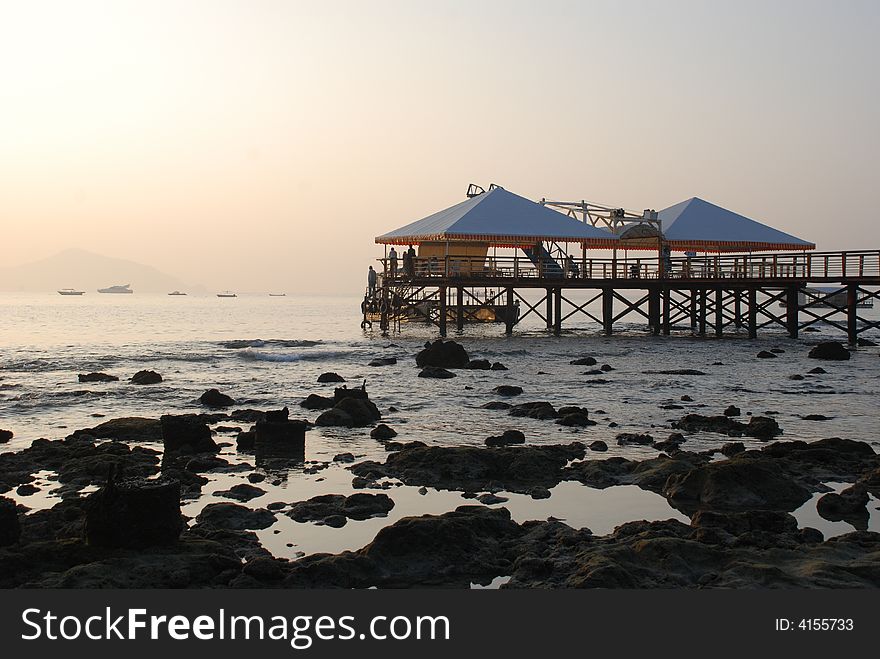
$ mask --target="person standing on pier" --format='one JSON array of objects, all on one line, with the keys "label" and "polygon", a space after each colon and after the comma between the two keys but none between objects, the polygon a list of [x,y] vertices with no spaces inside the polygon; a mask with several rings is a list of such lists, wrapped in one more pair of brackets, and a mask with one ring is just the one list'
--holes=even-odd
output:
[{"label": "person standing on pier", "polygon": [[404,265],[406,273],[410,278],[414,278],[415,274],[415,262],[416,252],[412,245],[409,245],[409,247],[405,254],[405,261]]},{"label": "person standing on pier", "polygon": [[396,250],[392,247],[389,253],[390,275],[392,279],[396,278],[397,272],[398,263],[398,259]]},{"label": "person standing on pier", "polygon": [[371,297],[375,296],[377,283],[377,273],[370,264],[368,272],[368,293]]}]

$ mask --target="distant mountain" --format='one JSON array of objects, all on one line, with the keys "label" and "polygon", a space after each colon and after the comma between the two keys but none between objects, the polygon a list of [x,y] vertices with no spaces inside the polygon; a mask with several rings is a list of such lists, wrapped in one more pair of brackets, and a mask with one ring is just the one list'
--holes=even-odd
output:
[{"label": "distant mountain", "polygon": [[151,266],[127,260],[109,257],[80,249],[68,249],[42,260],[17,266],[0,268],[0,290],[33,292],[57,290],[61,288],[74,288],[95,294],[97,289],[117,285],[130,284],[135,293],[165,293],[175,290],[186,291],[189,286],[177,278],[162,272]]}]

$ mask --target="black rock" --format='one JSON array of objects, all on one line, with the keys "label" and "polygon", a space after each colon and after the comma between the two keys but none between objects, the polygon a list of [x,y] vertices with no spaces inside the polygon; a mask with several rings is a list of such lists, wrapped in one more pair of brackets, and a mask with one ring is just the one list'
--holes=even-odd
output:
[{"label": "black rock", "polygon": [[513,385],[499,385],[494,388],[493,392],[499,395],[509,397],[520,395],[523,393],[522,387]]},{"label": "black rock", "polygon": [[722,454],[728,457],[744,452],[746,450],[744,444],[741,442],[731,442],[723,445],[720,450]]},{"label": "black rock", "polygon": [[500,371],[504,371],[508,370],[508,369],[505,365],[500,362],[494,362],[491,366],[491,370]]},{"label": "black rock", "polygon": [[498,496],[494,494],[490,493],[486,493],[476,497],[476,500],[483,504],[487,506],[494,505],[507,502],[509,499],[505,497]]},{"label": "black rock", "polygon": [[430,366],[426,366],[419,372],[418,377],[427,378],[447,379],[455,377],[457,375],[442,367]]},{"label": "black rock", "polygon": [[680,398],[681,401],[686,402],[693,402],[693,398],[691,396],[687,395],[682,395]]},{"label": "black rock", "polygon": [[513,406],[509,403],[501,401],[492,401],[482,405],[481,408],[485,409],[496,410],[508,410]]},{"label": "black rock", "polygon": [[116,376],[111,375],[101,372],[93,372],[86,374],[78,374],[78,380],[80,383],[101,382],[114,382],[120,379]]},{"label": "black rock", "polygon": [[8,430],[0,429],[0,444],[7,443],[13,438],[14,434],[13,432]]},{"label": "black rock", "polygon": [[131,384],[146,385],[161,383],[163,380],[162,376],[156,372],[151,370],[143,370],[136,373],[130,380]]},{"label": "black rock", "polygon": [[817,501],[817,512],[824,518],[830,521],[850,520],[861,516],[867,518],[868,514],[866,507],[869,501],[869,496],[865,485],[858,483],[838,493],[827,493]]},{"label": "black rock", "polygon": [[105,486],[88,496],[84,504],[86,515],[85,533],[89,545],[112,548],[142,548],[171,544],[177,541],[184,525],[180,510],[180,500],[181,490],[179,482],[172,480],[123,479],[118,482],[111,478]]},{"label": "black rock", "polygon": [[299,404],[304,408],[310,410],[325,409],[331,409],[335,403],[333,398],[323,396],[316,394],[311,394]]},{"label": "black rock", "polygon": [[769,351],[776,354],[784,354],[785,352],[785,350],[780,348],[773,348]]},{"label": "black rock", "polygon": [[557,415],[555,408],[548,402],[541,401],[519,404],[510,408],[509,415],[517,417],[527,417],[542,420],[556,419]]},{"label": "black rock", "polygon": [[207,424],[197,414],[187,414],[183,415],[163,415],[160,419],[163,442],[166,453],[185,451],[196,453],[204,452],[217,453],[219,449]]},{"label": "black rock", "polygon": [[[367,426],[380,419],[381,415],[375,404],[366,397],[365,392],[363,397],[353,394],[362,390],[347,390],[337,389],[338,394],[338,400],[333,408],[323,413],[316,419],[315,424],[319,426],[334,426],[357,427]],[[340,392],[348,392],[344,394]]]},{"label": "black rock", "polygon": [[608,364],[603,364],[599,369],[603,372],[609,372],[616,369],[613,368],[613,367]]},{"label": "black rock", "polygon": [[254,449],[256,440],[256,434],[255,430],[246,431],[239,433],[236,438],[236,446],[238,450],[248,451]]},{"label": "black rock", "polygon": [[604,452],[608,450],[608,447],[605,441],[600,440],[596,440],[591,442],[588,446],[590,450],[600,452]]},{"label": "black rock", "polygon": [[214,492],[216,496],[233,499],[244,502],[246,502],[263,495],[267,491],[249,484],[238,484],[226,490]]},{"label": "black rock", "polygon": [[386,424],[380,424],[371,430],[370,437],[381,441],[389,440],[397,436],[398,433]]},{"label": "black rock", "polygon": [[805,379],[804,375],[798,374],[793,374],[788,377],[789,380],[800,381]]},{"label": "black rock", "polygon": [[862,347],[876,347],[878,344],[875,342],[868,339],[862,338],[857,338],[857,346]]},{"label": "black rock", "polygon": [[824,415],[818,414],[809,414],[802,417],[803,420],[814,421],[824,421],[831,420],[835,417],[829,417]]},{"label": "black rock", "polygon": [[813,374],[827,374],[827,372],[824,368],[820,367],[816,367],[807,372]]},{"label": "black rock", "polygon": [[9,546],[17,543],[20,537],[21,529],[15,502],[6,498],[0,497],[0,547]]},{"label": "black rock", "polygon": [[810,350],[808,354],[809,358],[840,361],[849,360],[851,356],[850,351],[845,348],[841,343],[834,341],[820,343]]},{"label": "black rock", "polygon": [[[666,369],[662,370],[651,370],[643,371],[644,374],[676,375],[681,375],[702,376],[707,375],[705,372],[694,369]],[[683,396],[681,400],[686,400]],[[691,400],[688,396],[687,400]]]},{"label": "black rock", "polygon": [[734,405],[730,405],[725,409],[724,414],[725,416],[730,417],[741,416],[741,409]]},{"label": "black rock", "polygon": [[765,359],[772,358],[776,358],[777,356],[775,353],[763,350],[757,354],[758,359],[759,358]]},{"label": "black rock", "polygon": [[571,361],[568,363],[572,365],[587,366],[592,366],[597,364],[597,360],[589,355],[588,357],[579,358]]},{"label": "black rock", "polygon": [[222,408],[229,407],[235,404],[235,401],[229,396],[220,392],[216,389],[209,389],[200,396],[199,401],[203,405],[214,408]]},{"label": "black rock", "polygon": [[355,459],[354,455],[349,452],[344,452],[346,453],[341,453],[334,456],[333,461],[341,463],[353,463]]},{"label": "black rock", "polygon": [[654,438],[648,434],[622,433],[616,436],[617,445],[652,445],[654,442]]},{"label": "black rock", "polygon": [[489,447],[495,447],[506,446],[525,443],[525,436],[521,431],[515,430],[506,430],[499,436],[494,436],[488,437],[485,441],[485,445]]},{"label": "black rock", "polygon": [[236,531],[247,530],[258,530],[267,528],[275,523],[276,519],[274,514],[265,509],[251,509],[238,504],[228,503],[213,503],[207,505],[197,517],[197,525]]},{"label": "black rock", "polygon": [[429,366],[441,368],[463,368],[467,366],[470,360],[467,351],[461,345],[454,341],[444,341],[439,339],[431,343],[427,343],[425,348],[416,355],[416,362],[419,367],[425,367]]},{"label": "black rock", "polygon": [[393,365],[397,364],[397,359],[394,357],[389,357],[387,358],[376,358],[370,361],[367,365],[374,367],[379,367],[384,366]]},{"label": "black rock", "polygon": [[334,372],[326,372],[318,376],[317,383],[338,383],[345,382],[345,379],[341,376]]},{"label": "black rock", "polygon": [[484,359],[478,359],[469,361],[465,368],[473,370],[491,370],[491,364],[488,360]]}]

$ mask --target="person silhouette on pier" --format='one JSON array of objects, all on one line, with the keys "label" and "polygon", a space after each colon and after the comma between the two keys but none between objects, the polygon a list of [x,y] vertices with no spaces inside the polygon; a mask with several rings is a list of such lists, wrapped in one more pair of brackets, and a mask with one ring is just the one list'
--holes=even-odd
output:
[{"label": "person silhouette on pier", "polygon": [[368,293],[370,297],[375,296],[377,283],[377,273],[370,264],[368,272]]},{"label": "person silhouette on pier", "polygon": [[398,258],[396,250],[392,247],[389,253],[389,257],[390,275],[392,279],[396,278],[398,265]]}]

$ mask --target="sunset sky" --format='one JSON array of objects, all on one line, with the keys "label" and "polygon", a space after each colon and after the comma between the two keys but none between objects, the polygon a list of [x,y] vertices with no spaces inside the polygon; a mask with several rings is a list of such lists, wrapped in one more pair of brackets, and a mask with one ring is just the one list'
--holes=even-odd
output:
[{"label": "sunset sky", "polygon": [[877,195],[880,148],[880,2],[783,1],[427,2],[186,1],[0,1],[0,5],[0,222],[5,266],[32,261],[72,246],[148,263],[188,281],[222,288],[358,294],[370,259],[382,253],[374,236],[462,200],[469,182],[499,184],[523,196],[585,199],[637,209],[662,208],[696,195],[814,242],[820,250],[880,248]]}]

